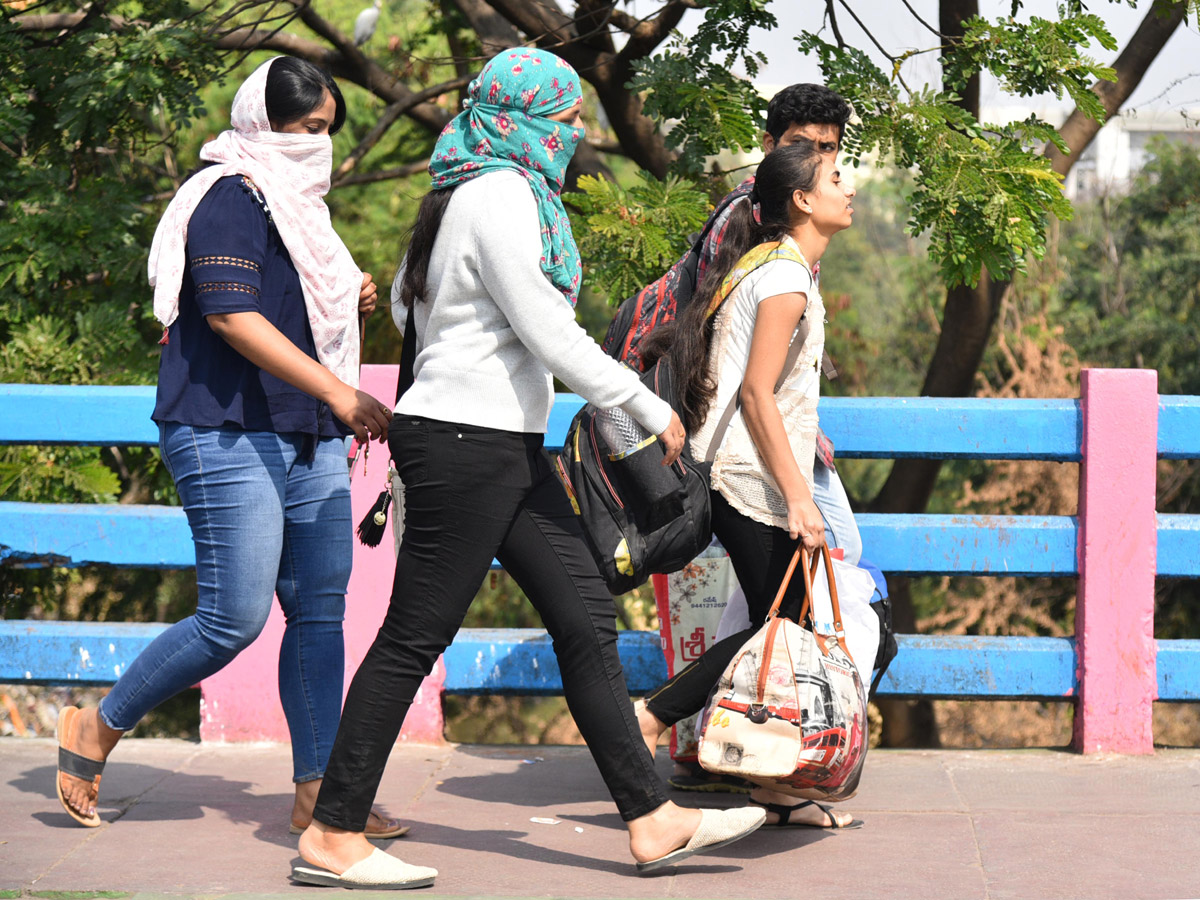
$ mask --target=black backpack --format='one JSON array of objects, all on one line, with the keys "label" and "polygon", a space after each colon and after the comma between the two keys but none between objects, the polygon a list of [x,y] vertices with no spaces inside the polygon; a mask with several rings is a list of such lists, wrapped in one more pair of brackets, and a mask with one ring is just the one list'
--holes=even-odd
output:
[{"label": "black backpack", "polygon": [[[709,483],[710,462],[696,462],[685,453],[671,466],[663,467],[664,445],[619,407],[603,409],[587,404],[573,420],[555,464],[556,471],[583,526],[584,537],[612,594],[622,594],[644,583],[652,573],[678,571],[694,559],[711,541]],[[643,383],[676,407],[670,367],[664,358],[642,376]]]},{"label": "black backpack", "polygon": [[[622,594],[644,583],[651,574],[676,572],[694,559],[711,542],[709,484],[711,461],[738,406],[736,391],[717,421],[710,440],[707,460],[695,461],[686,450],[671,467],[663,467],[663,444],[620,408],[603,409],[587,403],[572,422],[555,465],[557,473],[580,520],[586,541],[612,594]],[[746,275],[767,262],[778,257],[804,259],[783,243],[769,242],[749,250],[726,277],[707,313],[713,315]],[[678,412],[680,408],[668,358],[663,356],[642,377],[642,382]],[[802,319],[774,389],[778,390],[793,367],[808,332],[808,320]]]}]

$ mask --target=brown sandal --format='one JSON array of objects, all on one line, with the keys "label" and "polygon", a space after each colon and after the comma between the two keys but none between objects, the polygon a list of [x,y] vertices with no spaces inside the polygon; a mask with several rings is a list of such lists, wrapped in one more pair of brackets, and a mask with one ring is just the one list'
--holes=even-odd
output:
[{"label": "brown sandal", "polygon": [[56,733],[59,746],[56,776],[56,794],[65,811],[75,820],[85,827],[96,827],[103,823],[97,813],[93,813],[90,817],[86,817],[70,806],[63,794],[61,776],[65,774],[91,783],[91,793],[92,803],[98,796],[98,790],[105,762],[84,757],[67,749],[65,745],[70,734],[71,724],[80,711],[77,707],[69,706],[60,711]]}]

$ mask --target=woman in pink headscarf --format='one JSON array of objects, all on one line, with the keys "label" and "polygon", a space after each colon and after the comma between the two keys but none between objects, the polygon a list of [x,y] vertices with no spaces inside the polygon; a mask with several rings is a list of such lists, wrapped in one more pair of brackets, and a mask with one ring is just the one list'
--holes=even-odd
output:
[{"label": "woman in pink headscarf", "polygon": [[[156,315],[164,326],[154,419],[159,425],[162,457],[175,482],[195,540],[198,600],[196,613],[165,630],[122,674],[96,709],[65,708],[59,716],[57,793],[66,812],[83,826],[99,826],[96,803],[103,764],[122,735],[158,704],[220,670],[257,637],[277,594],[287,621],[279,663],[280,696],[291,732],[296,793],[290,827],[297,833],[307,827],[338,725],[344,672],[342,622],[351,561],[351,519],[345,437],[381,438],[392,413],[375,399],[358,390],[359,317],[375,310],[376,289],[370,275],[361,272],[333,228],[323,198],[330,185],[332,137],[345,120],[345,104],[332,77],[310,63],[282,56],[260,66],[239,89],[232,107],[232,128],[201,148],[204,167],[181,187],[159,224],[148,261]],[[407,828],[372,813],[368,837],[396,837]]]}]

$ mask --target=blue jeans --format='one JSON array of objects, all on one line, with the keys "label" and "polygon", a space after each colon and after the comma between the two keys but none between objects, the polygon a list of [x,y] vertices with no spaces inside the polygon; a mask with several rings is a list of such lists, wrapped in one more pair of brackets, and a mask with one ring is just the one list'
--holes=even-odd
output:
[{"label": "blue jeans", "polygon": [[861,537],[844,487],[838,474],[818,461],[814,464],[813,499],[824,520],[827,544],[832,548],[841,548],[844,553],[844,560],[851,565],[857,565],[862,553]]},{"label": "blue jeans", "polygon": [[260,634],[276,594],[286,621],[279,662],[279,693],[291,735],[295,782],[322,778],[338,726],[344,676],[343,620],[352,553],[351,511],[345,445],[341,439],[161,423],[160,448],[185,509],[195,543],[198,598],[196,613],[171,626],[137,657],[100,704],[100,717],[111,728],[126,732],[158,704],[220,670]]}]

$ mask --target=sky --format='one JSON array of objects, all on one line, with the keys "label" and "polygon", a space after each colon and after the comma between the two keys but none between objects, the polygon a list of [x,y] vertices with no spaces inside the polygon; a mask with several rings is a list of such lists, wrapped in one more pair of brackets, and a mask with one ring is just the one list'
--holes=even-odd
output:
[{"label": "sky", "polygon": [[[1200,109],[1200,35],[1194,18],[1181,25],[1150,68],[1139,87],[1124,107],[1125,111]],[[774,0],[770,8],[779,21],[777,29],[753,33],[751,46],[766,53],[769,62],[756,79],[761,85],[774,87],[804,81],[821,81],[820,71],[815,61],[800,55],[792,38],[801,31],[821,29],[826,4],[820,0]],[[897,0],[848,0],[850,6],[866,23],[874,35],[893,55],[907,48],[922,49],[934,46],[935,37]],[[1136,30],[1150,5],[1149,0],[1142,0],[1134,10],[1125,2],[1090,0],[1088,10],[1104,19],[1121,49]],[[915,88],[917,84],[936,83],[940,74],[935,52],[912,58],[902,70],[906,83]],[[839,0],[837,8],[839,29],[848,43],[872,51],[873,58],[886,72],[891,65],[878,53]],[[1017,18],[1056,18],[1058,6],[1054,0],[1027,0]],[[984,107],[1013,104],[990,78],[982,87],[981,100]],[[936,27],[937,0],[909,0],[909,4],[922,19]],[[1002,0],[980,0],[980,15],[993,19],[1008,13],[1011,4]],[[651,15],[659,4],[652,0],[634,0],[626,7],[633,15]],[[679,29],[689,34],[701,20],[703,12],[688,12]],[[1091,55],[1103,64],[1111,64],[1117,55],[1097,45]],[[1048,97],[1030,101],[1030,105],[1071,107],[1069,101]],[[830,30],[821,36],[833,41]]]}]

